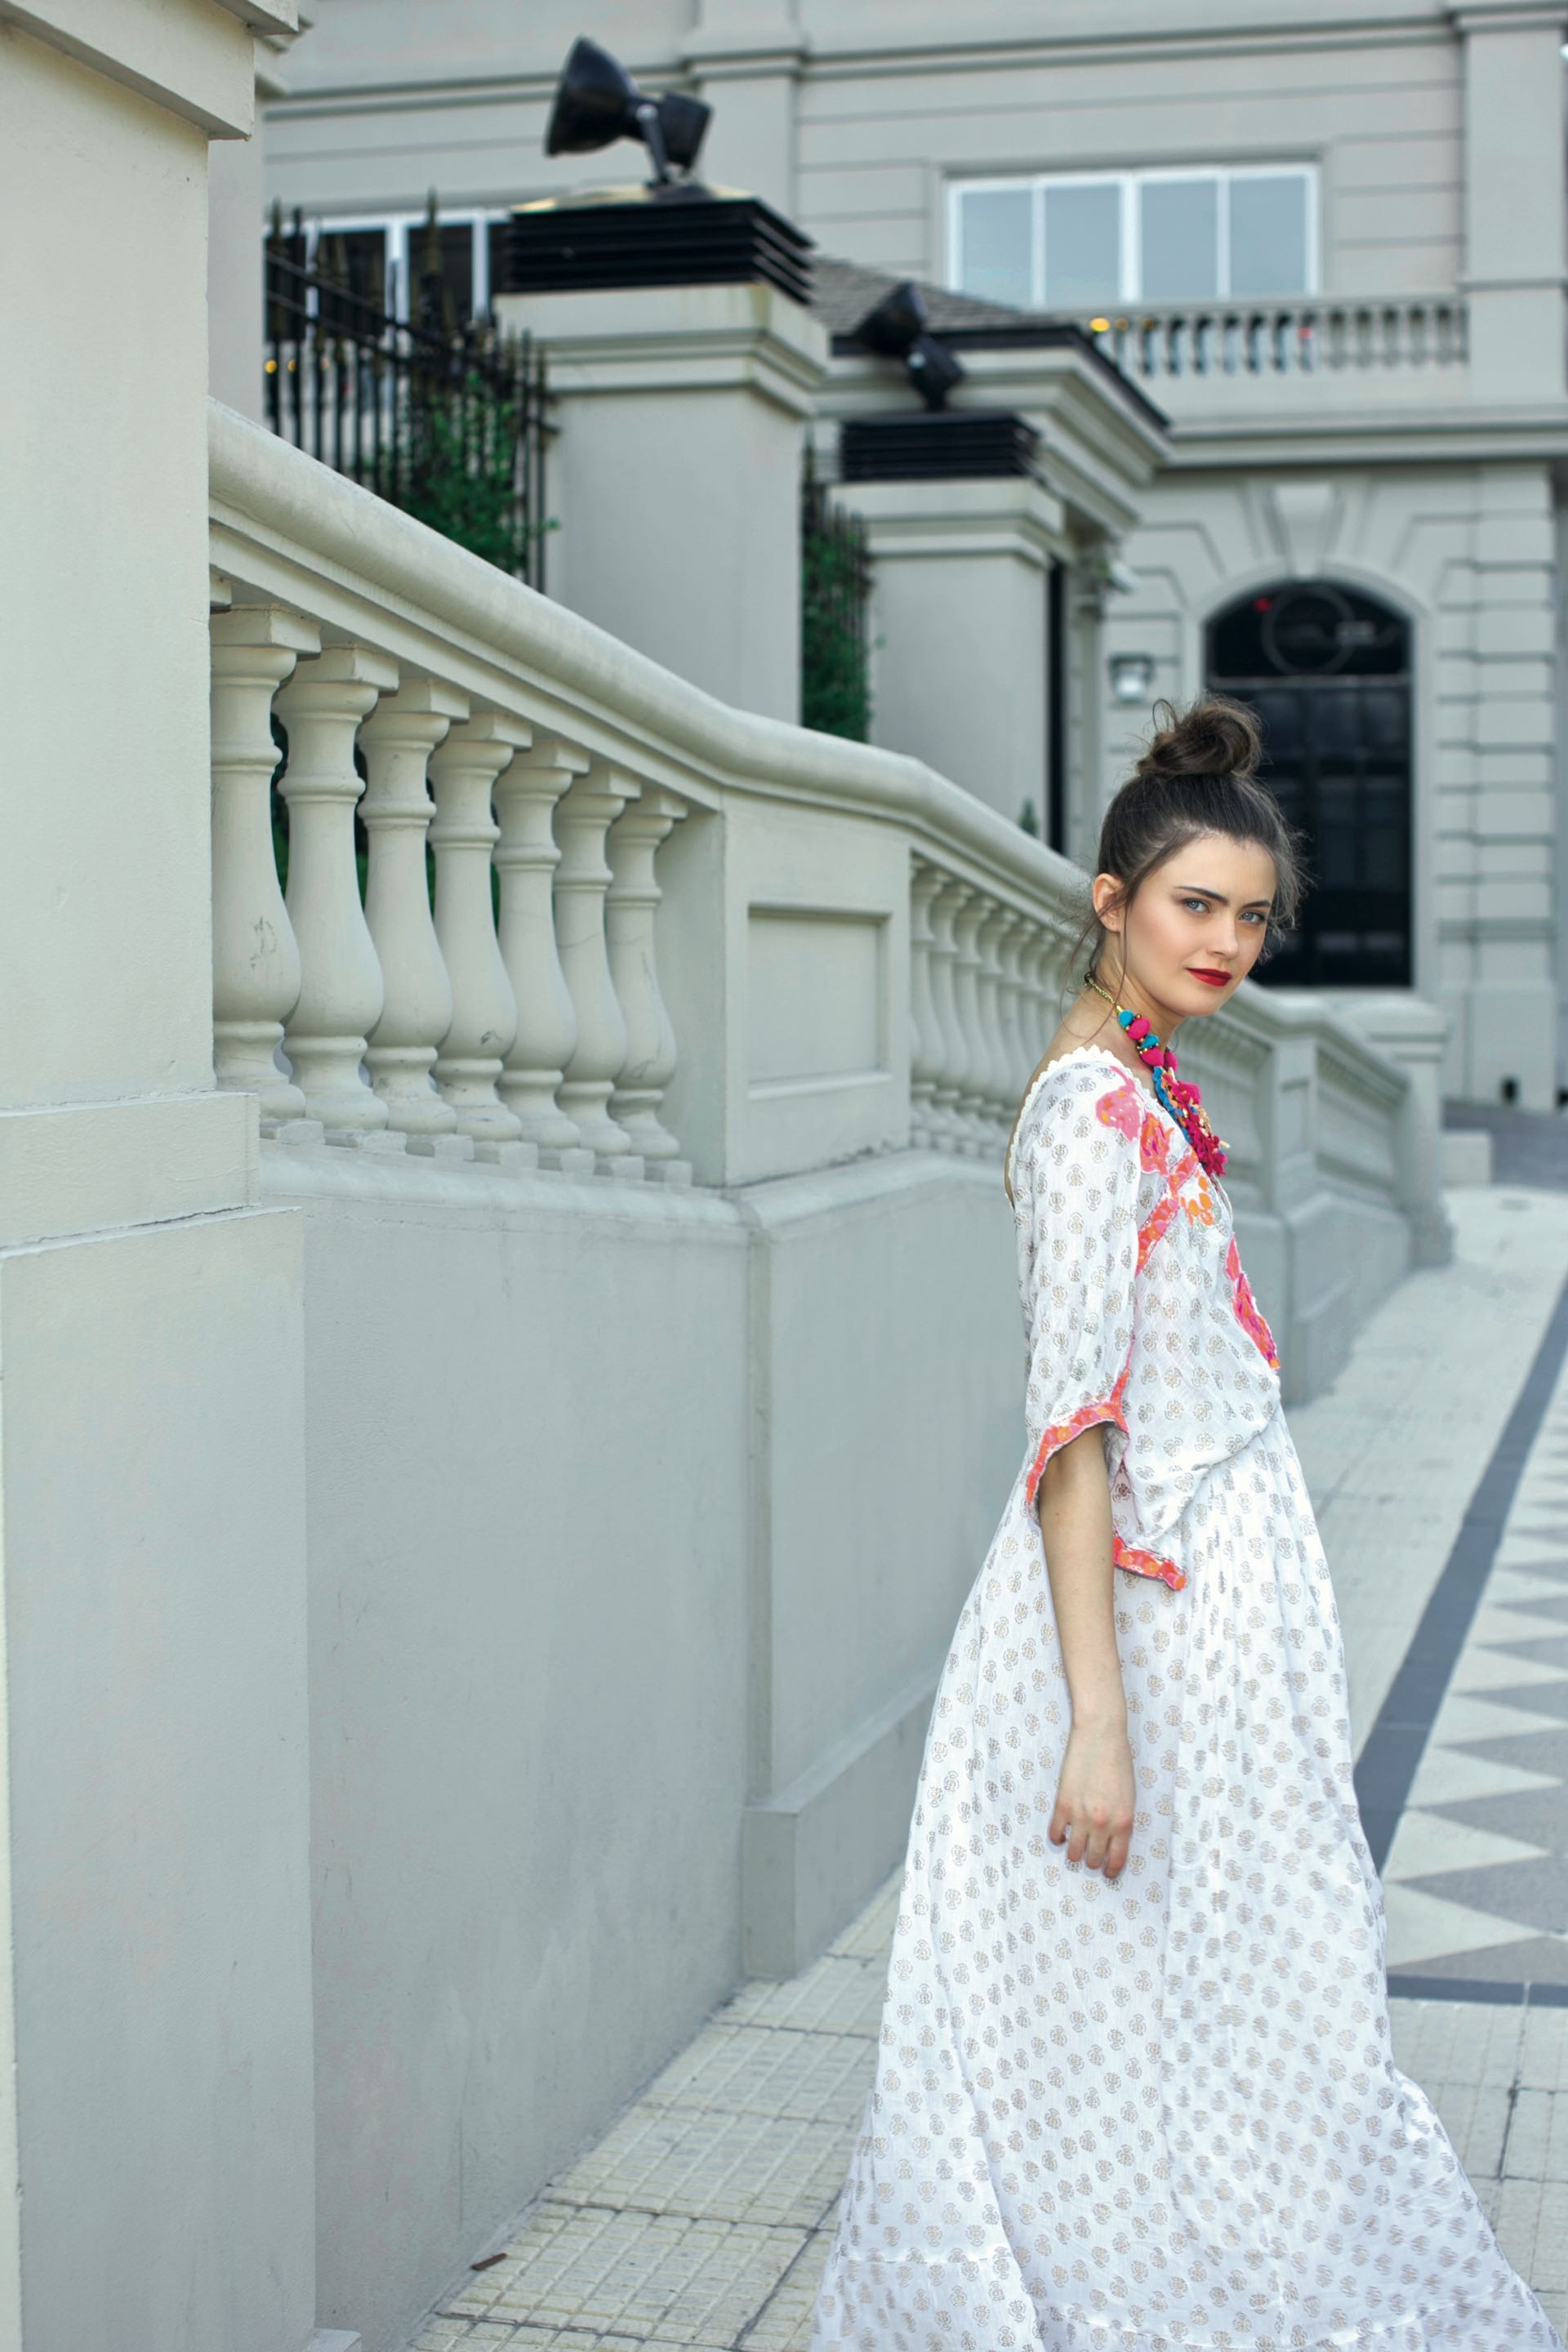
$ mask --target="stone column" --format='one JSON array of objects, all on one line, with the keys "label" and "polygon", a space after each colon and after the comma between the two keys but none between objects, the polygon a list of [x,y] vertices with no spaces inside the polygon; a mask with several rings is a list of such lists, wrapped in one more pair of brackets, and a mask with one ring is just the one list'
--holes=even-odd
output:
[{"label": "stone column", "polygon": [[[294,29],[293,0],[123,0],[89,8],[43,3],[0,9],[0,179],[9,365],[0,473],[8,824],[0,874],[0,1360],[4,1360],[5,1804],[0,1822],[0,2342],[10,2352],[94,2346],[119,2352],[303,2352],[317,2338],[301,1223],[256,1196],[258,1093],[236,1083],[240,1026],[279,1109],[297,1109],[266,1049],[293,981],[268,866],[266,696],[310,640],[287,622],[220,621],[215,777],[208,615],[206,231],[208,140],[245,141],[252,125],[255,32]],[[214,1080],[214,979],[221,1003],[224,1085]]]},{"label": "stone column", "polygon": [[563,527],[550,551],[550,594],[658,662],[737,707],[795,721],[799,717],[799,506],[803,423],[826,369],[826,340],[819,320],[773,284],[756,282],[505,296],[495,306],[507,328],[525,328],[545,346],[558,431],[549,456],[549,505]]},{"label": "stone column", "polygon": [[1030,476],[1016,475],[973,479],[855,481],[838,495],[865,522],[874,566],[875,653],[872,732],[878,744],[915,756],[961,783],[1014,824],[1029,803],[1039,818],[1047,794],[1048,578],[1052,558],[1063,550],[1064,514],[1059,502]]}]

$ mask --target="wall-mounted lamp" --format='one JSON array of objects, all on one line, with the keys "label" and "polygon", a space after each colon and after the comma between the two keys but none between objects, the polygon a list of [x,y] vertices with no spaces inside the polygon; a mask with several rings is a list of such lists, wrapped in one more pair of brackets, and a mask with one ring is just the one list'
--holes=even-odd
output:
[{"label": "wall-mounted lamp", "polygon": [[1108,666],[1111,697],[1118,703],[1130,705],[1145,703],[1149,698],[1153,683],[1155,664],[1152,656],[1145,654],[1116,654],[1110,656]]}]

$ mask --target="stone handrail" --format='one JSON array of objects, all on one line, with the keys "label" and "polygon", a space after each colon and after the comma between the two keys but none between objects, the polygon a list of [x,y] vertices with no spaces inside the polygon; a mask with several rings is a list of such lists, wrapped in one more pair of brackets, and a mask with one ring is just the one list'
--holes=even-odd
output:
[{"label": "stone handrail", "polygon": [[1467,303],[1458,296],[1310,297],[1264,299],[1216,299],[1154,304],[1075,320],[1126,374],[1144,382],[1186,377],[1308,375],[1341,372],[1452,368],[1469,358]]},{"label": "stone handrail", "polygon": [[[997,1160],[1022,1088],[1055,1022],[1083,880],[1073,866],[917,761],[731,709],[214,403],[210,414],[214,761],[215,1053],[220,1084],[258,1093],[265,1134],[283,1146],[326,1142],[382,1155],[627,1179],[733,1185],[910,1144]],[[1326,1005],[1248,986],[1192,1041],[1191,1061],[1233,1151],[1229,1183],[1237,1203],[1288,1224],[1300,1200],[1327,1184],[1368,1210],[1419,1226],[1436,1199],[1435,1129],[1406,1069]],[[274,712],[287,733],[288,897],[279,890],[268,813]],[[356,806],[369,845],[363,897],[353,854]]]}]

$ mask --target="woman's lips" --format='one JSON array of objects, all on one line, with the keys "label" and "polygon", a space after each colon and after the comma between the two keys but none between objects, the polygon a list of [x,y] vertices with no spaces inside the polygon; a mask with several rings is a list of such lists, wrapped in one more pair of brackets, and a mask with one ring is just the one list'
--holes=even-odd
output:
[{"label": "woman's lips", "polygon": [[1231,975],[1208,969],[1199,968],[1189,968],[1193,976],[1215,986],[1228,985]]}]

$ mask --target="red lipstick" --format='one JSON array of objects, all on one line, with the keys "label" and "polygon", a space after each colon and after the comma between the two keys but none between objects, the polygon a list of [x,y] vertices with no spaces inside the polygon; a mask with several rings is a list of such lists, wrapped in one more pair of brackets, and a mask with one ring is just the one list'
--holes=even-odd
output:
[{"label": "red lipstick", "polygon": [[1219,986],[1228,985],[1231,976],[1227,973],[1204,968],[1189,968],[1193,976],[1211,985]]}]

